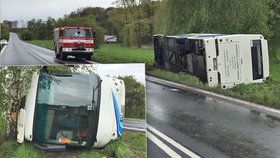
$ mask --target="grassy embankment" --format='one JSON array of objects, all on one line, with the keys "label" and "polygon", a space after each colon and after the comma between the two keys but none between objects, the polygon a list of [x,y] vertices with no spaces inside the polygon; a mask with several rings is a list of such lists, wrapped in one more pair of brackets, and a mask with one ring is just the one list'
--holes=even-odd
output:
[{"label": "grassy embankment", "polygon": [[[101,158],[108,157],[123,158],[123,157],[127,158],[131,158],[135,157],[144,158],[146,157],[146,135],[143,133],[124,133],[122,138],[108,145],[102,150],[86,149],[82,150],[82,149],[75,151],[75,155],[79,158]],[[18,144],[15,140],[11,141],[2,141],[5,139],[1,139],[0,148],[0,157],[3,158],[40,158],[55,157],[61,153],[57,152],[48,152],[41,150],[36,147],[31,143],[27,142],[23,144]],[[73,153],[73,151],[70,152]]]},{"label": "grassy embankment", "polygon": [[[95,51],[94,56],[94,61],[105,63],[146,63],[147,73],[149,75],[180,83],[186,85],[192,86],[225,95],[234,97],[253,102],[280,109],[280,61],[275,60],[270,63],[270,72],[271,74],[269,79],[267,82],[260,84],[252,84],[246,85],[242,84],[235,87],[231,89],[224,90],[218,87],[210,88],[199,80],[198,78],[186,73],[174,73],[156,68],[152,66],[154,62],[153,48],[140,49],[136,48],[130,48],[124,47],[120,45],[112,45],[102,44],[100,48]],[[34,41],[30,42],[45,47],[49,44],[45,43],[51,43],[52,41],[47,42],[45,41]]]},{"label": "grassy embankment", "polygon": [[25,41],[27,42],[38,46],[53,50],[54,48],[53,49],[54,45],[53,40],[33,40],[31,41]]}]

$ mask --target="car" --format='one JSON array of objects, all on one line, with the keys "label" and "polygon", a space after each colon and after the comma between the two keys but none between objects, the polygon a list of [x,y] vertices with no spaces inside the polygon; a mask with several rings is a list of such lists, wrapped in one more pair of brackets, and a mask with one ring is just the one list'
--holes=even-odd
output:
[{"label": "car", "polygon": [[1,39],[0,42],[1,45],[7,45],[8,43],[6,39]]}]

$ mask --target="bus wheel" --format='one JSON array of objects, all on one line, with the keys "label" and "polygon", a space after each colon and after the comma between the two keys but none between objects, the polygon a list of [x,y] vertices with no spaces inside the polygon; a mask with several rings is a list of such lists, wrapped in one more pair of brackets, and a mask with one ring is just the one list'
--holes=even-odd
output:
[{"label": "bus wheel", "polygon": [[60,48],[58,56],[59,56],[61,60],[66,60],[67,56],[66,56],[64,52],[63,54],[62,48]]}]

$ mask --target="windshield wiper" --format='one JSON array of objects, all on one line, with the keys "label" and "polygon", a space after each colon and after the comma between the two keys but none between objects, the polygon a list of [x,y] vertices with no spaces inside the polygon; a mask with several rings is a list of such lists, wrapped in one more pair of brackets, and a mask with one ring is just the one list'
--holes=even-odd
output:
[{"label": "windshield wiper", "polygon": [[100,86],[102,82],[102,80],[100,80],[97,86],[96,85],[96,89],[94,85],[93,86],[93,90],[92,103],[92,111],[94,106],[95,100],[95,93],[96,91]]},{"label": "windshield wiper", "polygon": [[65,110],[69,108],[81,108],[89,106],[87,105],[78,105],[80,106],[72,105],[73,106],[69,105],[48,105],[48,103],[46,107],[49,109],[60,110]]}]

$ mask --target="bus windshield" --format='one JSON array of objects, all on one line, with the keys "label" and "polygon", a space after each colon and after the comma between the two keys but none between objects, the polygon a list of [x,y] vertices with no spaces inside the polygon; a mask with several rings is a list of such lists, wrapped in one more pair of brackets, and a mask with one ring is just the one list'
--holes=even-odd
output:
[{"label": "bus windshield", "polygon": [[94,89],[98,87],[99,81],[99,77],[92,75],[68,74],[54,74],[42,73],[39,80],[39,84],[35,116],[35,129],[36,131],[35,140],[39,142],[76,145],[81,146],[85,146],[89,144],[91,139],[94,119],[94,108],[97,101],[98,92],[94,92]]},{"label": "bus windshield", "polygon": [[92,36],[92,31],[89,29],[76,29],[72,28],[74,29],[65,29],[64,31],[64,35],[65,37],[76,38],[80,37],[87,38],[91,38]]},{"label": "bus windshield", "polygon": [[93,89],[98,86],[98,79],[96,76],[90,75],[68,74],[56,74],[52,75],[48,74],[42,74],[41,79],[40,77],[38,96],[37,102],[40,104],[58,105],[69,106],[91,106],[93,101]]}]

